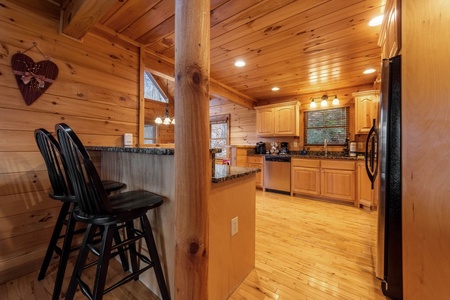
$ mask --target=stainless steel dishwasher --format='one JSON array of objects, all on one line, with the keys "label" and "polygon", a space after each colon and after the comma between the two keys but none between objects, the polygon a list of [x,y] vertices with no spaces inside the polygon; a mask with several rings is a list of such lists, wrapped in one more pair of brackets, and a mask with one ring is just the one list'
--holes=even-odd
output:
[{"label": "stainless steel dishwasher", "polygon": [[266,190],[282,192],[286,193],[290,193],[290,189],[291,167],[290,168],[291,156],[278,155],[276,156],[265,156],[264,175],[264,189]]}]

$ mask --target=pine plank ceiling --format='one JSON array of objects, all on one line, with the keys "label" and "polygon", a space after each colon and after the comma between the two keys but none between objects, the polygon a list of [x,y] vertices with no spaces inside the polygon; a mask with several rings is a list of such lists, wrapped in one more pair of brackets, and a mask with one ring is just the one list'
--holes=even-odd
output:
[{"label": "pine plank ceiling", "polygon": [[[319,97],[323,91],[333,95],[338,90],[373,84],[379,71],[381,50],[378,44],[380,26],[370,28],[367,24],[370,19],[383,13],[386,0],[211,0],[211,78],[228,87],[256,100],[291,97],[317,93]],[[147,50],[174,60],[175,21],[174,10],[175,0],[98,0],[95,8],[88,8],[96,14],[96,26],[108,29],[144,45]],[[40,11],[54,1],[49,0],[9,0],[23,6],[36,5]],[[92,0],[58,0],[64,10],[70,2],[86,3]],[[241,59],[246,62],[246,66],[240,68],[234,67],[234,62]],[[378,71],[367,76],[361,72],[368,68],[374,68]],[[270,91],[275,85],[281,89],[276,92]]]}]

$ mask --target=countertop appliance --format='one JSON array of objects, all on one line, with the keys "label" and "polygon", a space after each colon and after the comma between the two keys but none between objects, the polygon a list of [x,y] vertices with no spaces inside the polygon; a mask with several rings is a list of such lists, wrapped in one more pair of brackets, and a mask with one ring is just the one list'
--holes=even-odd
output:
[{"label": "countertop appliance", "polygon": [[280,143],[281,147],[279,154],[287,154],[289,153],[288,146],[289,144],[286,142],[282,142]]},{"label": "countertop appliance", "polygon": [[255,153],[258,154],[266,154],[266,150],[265,143],[261,141],[257,143],[256,144]]},{"label": "countertop appliance", "polygon": [[290,193],[291,165],[291,156],[276,155],[271,156],[265,156],[264,175],[264,189],[270,191],[286,193]]},{"label": "countertop appliance", "polygon": [[373,183],[379,173],[380,183],[378,213],[377,253],[376,262],[376,275],[382,280],[382,293],[390,299],[403,299],[402,262],[402,229],[401,160],[401,56],[397,56],[390,59],[383,60],[382,71],[382,82],[380,100],[380,111],[378,128],[375,121],[373,126],[368,135],[366,146],[366,170],[374,188]]}]

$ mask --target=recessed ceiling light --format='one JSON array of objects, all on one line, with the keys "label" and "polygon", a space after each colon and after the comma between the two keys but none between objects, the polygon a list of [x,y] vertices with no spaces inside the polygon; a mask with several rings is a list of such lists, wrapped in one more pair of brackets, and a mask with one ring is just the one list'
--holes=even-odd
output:
[{"label": "recessed ceiling light", "polygon": [[368,25],[372,27],[381,25],[383,20],[383,15],[378,15],[380,16],[377,16],[372,19],[368,22]]},{"label": "recessed ceiling light", "polygon": [[274,91],[278,91],[281,89],[278,87],[274,87],[270,90]]},{"label": "recessed ceiling light", "polygon": [[368,69],[367,68],[364,72],[363,70],[363,74],[370,74],[375,72],[376,70],[372,68]]},{"label": "recessed ceiling light", "polygon": [[246,65],[247,64],[243,61],[241,60],[237,60],[239,61],[236,61],[234,65],[237,67],[242,67]]}]

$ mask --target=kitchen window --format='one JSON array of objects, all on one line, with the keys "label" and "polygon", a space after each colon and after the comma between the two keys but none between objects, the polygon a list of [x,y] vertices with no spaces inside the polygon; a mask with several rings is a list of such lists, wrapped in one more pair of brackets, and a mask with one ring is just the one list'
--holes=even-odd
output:
[{"label": "kitchen window", "polygon": [[229,114],[224,115],[210,116],[210,148],[222,148],[222,152],[216,153],[215,157],[221,158],[225,158],[229,156],[227,150],[226,145],[229,145]]},{"label": "kitchen window", "polygon": [[328,145],[344,145],[349,133],[349,107],[339,107],[330,109],[305,111],[304,115],[304,129],[305,145],[310,146],[323,145],[325,138]]}]

